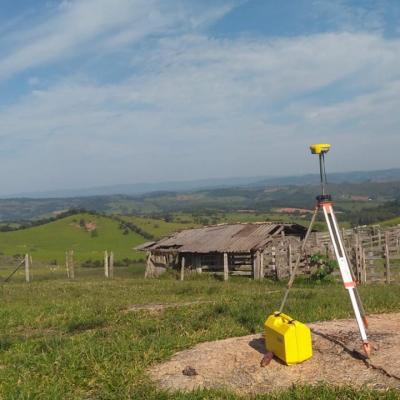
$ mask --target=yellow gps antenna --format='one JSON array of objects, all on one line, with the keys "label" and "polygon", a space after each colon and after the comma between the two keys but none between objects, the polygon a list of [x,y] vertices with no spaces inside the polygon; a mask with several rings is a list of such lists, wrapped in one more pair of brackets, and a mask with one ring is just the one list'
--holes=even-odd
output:
[{"label": "yellow gps antenna", "polygon": [[311,153],[319,156],[320,176],[322,193],[316,197],[317,203],[308,229],[302,243],[301,250],[297,256],[296,262],[289,280],[285,294],[283,298],[279,312],[282,312],[290,290],[292,286],[300,263],[301,257],[305,251],[306,244],[319,211],[322,209],[336,257],[345,289],[347,289],[362,340],[363,349],[368,358],[370,355],[371,349],[368,340],[366,330],[368,323],[367,319],[356,285],[356,280],[350,266],[350,261],[345,248],[337,220],[334,213],[332,199],[330,195],[326,193],[326,189],[327,183],[325,167],[325,154],[329,151],[331,146],[328,144],[314,144],[310,146]]},{"label": "yellow gps antenna", "polygon": [[[326,192],[327,182],[325,164],[325,155],[330,149],[331,145],[329,144],[314,144],[310,146],[310,149],[312,154],[319,154],[320,176],[321,184],[322,196],[326,195],[325,190]],[[329,198],[330,200],[330,196],[328,194]]]}]

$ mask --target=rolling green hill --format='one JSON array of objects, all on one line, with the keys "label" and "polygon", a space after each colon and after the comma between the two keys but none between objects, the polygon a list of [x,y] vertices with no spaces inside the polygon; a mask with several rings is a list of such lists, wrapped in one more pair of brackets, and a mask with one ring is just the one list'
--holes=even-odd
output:
[{"label": "rolling green hill", "polygon": [[194,228],[200,225],[191,220],[190,220],[189,216],[181,222],[176,221],[180,221],[178,216],[174,216],[174,222],[167,222],[161,219],[147,217],[127,216],[120,217],[125,221],[133,223],[135,225],[151,235],[156,240],[180,230],[188,228]]},{"label": "rolling green hill", "polygon": [[142,261],[145,257],[144,253],[133,250],[134,247],[149,240],[155,240],[179,230],[199,226],[192,221],[182,221],[178,218],[173,222],[167,222],[161,219],[146,217],[114,216],[107,216],[88,213],[77,213],[40,225],[8,232],[0,232],[0,255],[3,259],[3,264],[12,257],[20,258],[26,253],[30,253],[34,261],[46,263],[63,264],[65,259],[65,252],[70,249],[74,250],[74,258],[76,262],[81,263],[89,261],[102,260],[105,250],[113,251],[116,261],[127,259],[133,261]]},{"label": "rolling green hill", "polygon": [[143,237],[133,232],[126,234],[119,227],[119,223],[107,217],[85,213],[71,216],[39,226],[10,232],[0,232],[0,250],[3,255],[8,256],[19,254],[30,253],[36,261],[63,263],[65,258],[65,251],[73,248],[76,261],[81,262],[88,260],[102,259],[105,250],[113,251],[117,260],[127,258],[137,260],[144,257],[144,254],[133,250],[133,247],[146,241]]}]

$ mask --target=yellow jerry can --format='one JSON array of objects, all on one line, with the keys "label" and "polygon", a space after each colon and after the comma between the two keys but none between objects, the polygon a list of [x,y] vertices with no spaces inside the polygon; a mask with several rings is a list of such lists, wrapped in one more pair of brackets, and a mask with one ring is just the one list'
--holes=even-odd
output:
[{"label": "yellow jerry can", "polygon": [[272,352],[278,358],[288,365],[300,363],[312,357],[312,351],[311,332],[309,328],[304,324],[291,318],[290,316],[279,312],[275,312],[267,318],[265,325],[265,345],[267,350]]}]

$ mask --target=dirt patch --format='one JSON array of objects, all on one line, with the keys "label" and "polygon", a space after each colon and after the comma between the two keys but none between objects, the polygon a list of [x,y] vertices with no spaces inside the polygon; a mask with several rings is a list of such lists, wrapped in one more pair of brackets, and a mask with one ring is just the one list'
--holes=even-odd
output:
[{"label": "dirt patch", "polygon": [[88,221],[90,222],[84,222],[84,223],[82,226],[80,223],[76,223],[76,222],[69,224],[72,226],[79,229],[83,229],[88,232],[91,232],[96,230],[97,228],[97,223],[93,221]]},{"label": "dirt patch", "polygon": [[132,305],[127,309],[123,311],[127,312],[143,311],[156,312],[160,312],[168,308],[176,308],[197,305],[211,303],[216,303],[213,301],[193,301],[193,302],[171,303],[148,304],[144,304]]},{"label": "dirt patch", "polygon": [[177,353],[170,361],[154,366],[148,373],[163,389],[188,391],[200,388],[227,388],[238,393],[247,394],[261,393],[289,387],[296,383],[303,384],[315,384],[323,382],[335,385],[349,385],[357,387],[364,386],[377,389],[400,388],[400,313],[394,314],[376,315],[370,317],[369,335],[373,351],[370,361],[366,361],[360,353],[361,349],[357,326],[354,320],[340,320],[310,324],[313,334],[313,358],[301,364],[286,367],[275,358],[266,368],[260,367],[260,362],[265,351],[263,338],[260,334],[199,344],[195,348]]},{"label": "dirt patch", "polygon": [[26,338],[45,336],[50,336],[55,335],[59,333],[56,329],[52,328],[36,328],[21,326],[19,326],[16,330],[16,334],[22,335]]}]

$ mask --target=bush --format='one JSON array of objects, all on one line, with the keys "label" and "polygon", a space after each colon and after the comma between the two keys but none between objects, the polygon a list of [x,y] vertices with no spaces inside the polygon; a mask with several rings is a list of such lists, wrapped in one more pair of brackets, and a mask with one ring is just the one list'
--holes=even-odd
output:
[{"label": "bush", "polygon": [[337,267],[337,262],[328,258],[327,256],[318,253],[310,256],[310,263],[311,267],[316,267],[316,270],[311,274],[310,279],[315,282],[330,281],[334,280],[332,274]]},{"label": "bush", "polygon": [[87,260],[86,260],[80,265],[84,268],[99,268],[103,267],[103,261],[99,260],[93,260],[89,259]]}]

